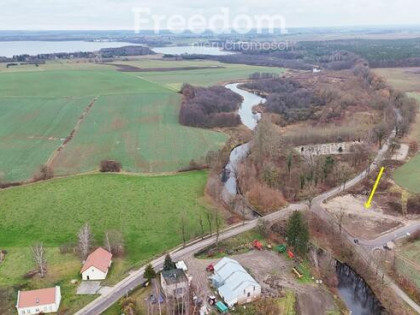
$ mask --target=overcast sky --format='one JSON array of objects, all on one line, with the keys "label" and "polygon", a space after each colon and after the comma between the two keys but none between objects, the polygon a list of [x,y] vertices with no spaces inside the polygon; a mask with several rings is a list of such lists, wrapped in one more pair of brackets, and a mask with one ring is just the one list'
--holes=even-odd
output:
[{"label": "overcast sky", "polygon": [[[220,14],[223,7],[228,7],[230,11],[230,24],[236,16],[243,14],[251,16],[266,14],[274,14],[283,16],[287,27],[336,26],[373,25],[396,25],[419,24],[420,0],[247,0],[145,0],[141,1],[127,0],[0,0],[0,30],[80,30],[87,29],[91,30],[134,29],[134,17],[133,8],[149,8],[154,15],[168,15],[179,14],[187,19],[193,15],[200,14],[209,19],[215,14]],[[142,23],[142,29],[152,29],[152,23]]]}]

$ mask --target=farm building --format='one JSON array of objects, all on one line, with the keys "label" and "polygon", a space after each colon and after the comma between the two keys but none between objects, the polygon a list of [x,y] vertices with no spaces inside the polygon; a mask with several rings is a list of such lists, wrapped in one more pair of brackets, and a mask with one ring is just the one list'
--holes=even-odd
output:
[{"label": "farm building", "polygon": [[46,313],[50,313],[57,312],[59,308],[61,300],[61,291],[59,286],[55,287],[29,291],[19,291],[17,301],[16,307],[19,315],[32,314]]},{"label": "farm building", "polygon": [[236,304],[242,304],[251,302],[259,298],[261,294],[261,287],[237,261],[225,257],[214,266],[214,274],[212,277],[212,283],[218,290],[219,295],[223,298],[226,304],[230,307]]},{"label": "farm building", "polygon": [[161,284],[164,294],[168,297],[174,297],[178,298],[184,296],[188,292],[189,282],[188,278],[183,270],[179,269],[172,269],[174,270],[164,271],[161,274]]},{"label": "farm building", "polygon": [[112,262],[112,254],[100,247],[97,249],[88,256],[81,270],[82,278],[84,280],[105,280]]}]

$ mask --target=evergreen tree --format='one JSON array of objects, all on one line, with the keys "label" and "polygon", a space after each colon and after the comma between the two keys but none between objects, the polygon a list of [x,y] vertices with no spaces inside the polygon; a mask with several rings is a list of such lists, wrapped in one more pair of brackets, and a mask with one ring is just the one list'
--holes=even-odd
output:
[{"label": "evergreen tree", "polygon": [[156,277],[156,273],[152,265],[150,263],[146,268],[143,277],[144,275],[144,278],[148,280],[149,281],[150,281]]},{"label": "evergreen tree", "polygon": [[288,221],[286,234],[287,236],[287,240],[289,245],[294,247],[297,253],[301,255],[305,254],[307,250],[307,246],[309,239],[309,233],[308,228],[306,224],[303,219],[301,212],[295,211],[291,216]]},{"label": "evergreen tree", "polygon": [[175,264],[172,260],[171,256],[168,253],[165,258],[163,269],[164,271],[168,271],[176,268]]}]

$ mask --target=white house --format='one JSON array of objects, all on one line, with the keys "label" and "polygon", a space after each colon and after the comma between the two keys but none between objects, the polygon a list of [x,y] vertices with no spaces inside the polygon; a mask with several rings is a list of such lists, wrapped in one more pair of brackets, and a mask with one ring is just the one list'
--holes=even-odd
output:
[{"label": "white house", "polygon": [[16,307],[19,315],[33,314],[46,313],[54,313],[58,311],[60,305],[61,299],[61,291],[59,286],[55,287],[29,291],[19,291],[18,294]]},{"label": "white house", "polygon": [[97,249],[88,256],[81,270],[82,278],[84,280],[105,280],[112,262],[112,254],[100,247]]},{"label": "white house", "polygon": [[223,298],[224,301],[230,308],[236,304],[243,304],[251,302],[257,299],[261,296],[261,287],[251,275],[235,260],[225,257],[214,266],[214,274],[212,277],[213,284],[218,290],[219,295]]}]

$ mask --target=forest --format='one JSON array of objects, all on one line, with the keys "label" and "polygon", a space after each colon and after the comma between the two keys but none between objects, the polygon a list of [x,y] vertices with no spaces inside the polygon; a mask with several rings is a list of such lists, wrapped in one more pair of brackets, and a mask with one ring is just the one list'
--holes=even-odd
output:
[{"label": "forest", "polygon": [[184,84],[181,90],[183,96],[183,100],[179,116],[179,120],[180,124],[188,126],[207,128],[222,127],[231,127],[239,125],[241,122],[239,115],[236,113],[242,100],[241,96],[222,86],[214,86],[206,88],[202,87],[195,87],[188,84]]}]

